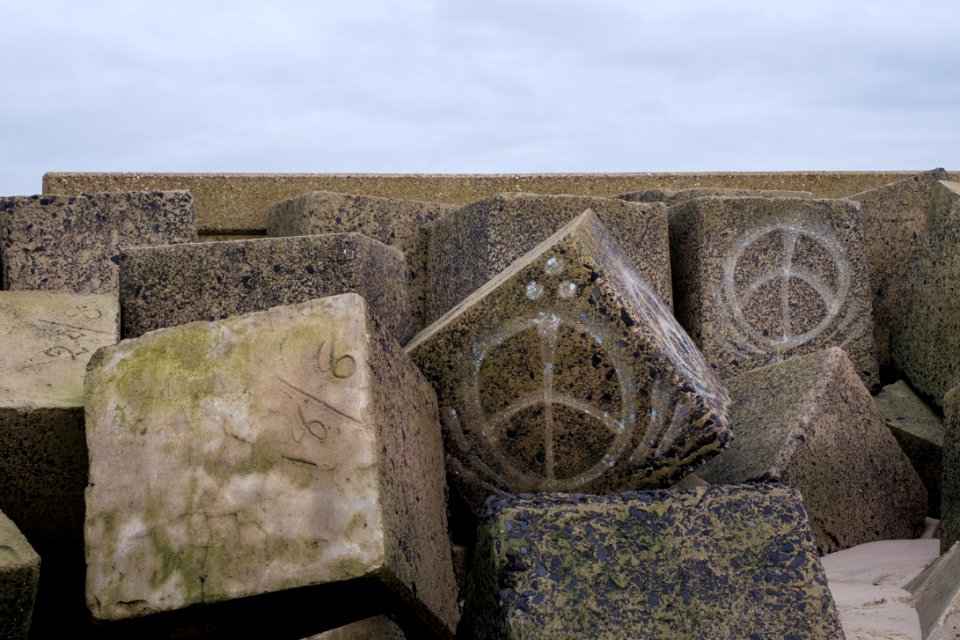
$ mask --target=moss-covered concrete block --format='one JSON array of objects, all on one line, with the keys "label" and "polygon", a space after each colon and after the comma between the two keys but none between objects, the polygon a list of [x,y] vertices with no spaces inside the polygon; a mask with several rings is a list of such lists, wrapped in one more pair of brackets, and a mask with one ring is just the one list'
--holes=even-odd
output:
[{"label": "moss-covered concrete block", "polygon": [[352,232],[360,233],[396,248],[405,255],[408,267],[408,285],[413,309],[415,331],[423,328],[426,316],[427,258],[429,231],[432,222],[458,207],[451,204],[318,191],[314,191],[276,203],[268,212],[267,233],[271,236],[289,236]]},{"label": "moss-covered concrete block", "polygon": [[356,233],[299,237],[270,238],[130,249],[122,253],[120,289],[123,338],[136,337],[148,331],[203,320],[216,320],[231,316],[348,292],[358,293],[367,301],[370,309],[390,336],[402,343],[412,332],[412,313],[406,282],[407,265],[398,250]]},{"label": "moss-covered concrete block", "polygon": [[405,640],[405,636],[398,625],[385,616],[377,616],[377,617],[364,620],[312,636],[307,640]]},{"label": "moss-covered concrete block", "polygon": [[636,488],[669,486],[726,445],[729,438],[726,391],[667,308],[641,276],[596,215],[589,209],[503,271],[415,338],[406,348],[438,392],[450,473],[454,484],[477,513],[488,494],[499,492],[558,491],[613,492]]},{"label": "moss-covered concrete block", "polygon": [[0,638],[7,640],[24,640],[28,637],[39,578],[40,558],[23,535],[9,518],[0,511]]},{"label": "moss-covered concrete block", "polygon": [[[375,582],[406,603],[404,609],[442,635],[449,635],[459,614],[446,525],[442,445],[433,392],[417,370],[373,319],[360,295],[346,294],[212,322],[199,322],[150,333],[98,351],[88,368],[86,415],[91,480],[86,494],[87,602],[96,619],[115,620],[248,596],[363,579]],[[339,606],[328,590],[327,607]],[[310,608],[289,615],[310,616]]]},{"label": "moss-covered concrete block", "polygon": [[568,495],[492,500],[479,533],[460,637],[477,640],[668,638],[672,639],[761,638],[843,639],[843,635],[797,489],[784,486],[758,485],[600,496]]},{"label": "moss-covered concrete block", "polygon": [[592,210],[608,229],[640,275],[670,309],[672,302],[666,210],[659,204],[636,204],[614,199],[579,196],[553,196],[534,194],[499,194],[470,204],[436,221],[431,235],[429,256],[430,280],[430,320],[437,319],[471,293],[587,209]]},{"label": "moss-covered concrete block", "polygon": [[21,196],[0,198],[0,246],[3,290],[40,290],[87,294],[94,293],[115,293],[118,286],[118,266],[120,249],[131,246],[195,242],[197,238],[193,200],[188,191],[130,192],[68,195]]},{"label": "moss-covered concrete block", "polygon": [[844,347],[868,387],[879,386],[879,373],[873,334],[870,293],[860,206],[846,200],[708,197],[691,200],[669,208],[676,316],[723,379],[766,365],[832,346]]},{"label": "moss-covered concrete block", "polygon": [[721,484],[770,481],[787,483],[800,489],[819,550],[826,553],[877,540],[917,537],[922,532],[927,508],[927,494],[919,477],[885,425],[846,353],[835,347],[750,371],[727,381],[732,400],[731,419],[735,435],[731,446],[696,472],[707,482]]},{"label": "moss-covered concrete block", "polygon": [[815,197],[813,193],[805,191],[773,190],[738,188],[700,187],[684,189],[649,189],[616,195],[616,198],[631,202],[662,202],[669,206],[695,198],[716,196],[723,197],[806,198],[811,198]]},{"label": "moss-covered concrete block", "polygon": [[902,295],[892,301],[896,315],[893,319],[891,354],[894,365],[909,379],[911,385],[935,403],[939,403],[949,388],[949,383],[960,371],[960,299],[960,182],[939,181],[932,196],[919,246],[913,254],[906,276]]},{"label": "moss-covered concrete block", "polygon": [[928,514],[935,519],[940,517],[944,430],[943,419],[902,380],[883,387],[881,393],[874,397],[874,402],[883,420],[918,473],[928,492]]},{"label": "moss-covered concrete block", "polygon": [[880,366],[890,365],[891,332],[903,311],[907,271],[920,244],[931,209],[935,207],[941,187],[938,181],[947,179],[947,171],[937,169],[852,195],[848,199],[858,202],[861,207],[867,247],[866,255],[870,274],[870,286],[873,298],[874,330]]}]

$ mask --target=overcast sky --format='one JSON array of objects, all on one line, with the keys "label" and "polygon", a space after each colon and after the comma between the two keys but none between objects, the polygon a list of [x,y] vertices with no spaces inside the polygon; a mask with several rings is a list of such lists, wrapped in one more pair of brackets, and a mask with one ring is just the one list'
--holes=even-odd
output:
[{"label": "overcast sky", "polygon": [[45,171],[468,172],[568,172],[839,169],[960,169],[960,2],[884,1],[725,2],[648,0],[324,1],[313,2],[0,0],[0,77],[7,92],[0,102],[0,195],[38,192]]}]

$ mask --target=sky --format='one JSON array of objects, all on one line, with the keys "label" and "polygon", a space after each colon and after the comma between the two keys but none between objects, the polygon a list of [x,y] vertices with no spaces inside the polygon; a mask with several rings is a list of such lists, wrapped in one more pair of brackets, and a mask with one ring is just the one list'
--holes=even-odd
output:
[{"label": "sky", "polygon": [[0,104],[0,195],[37,193],[46,171],[294,172],[373,173],[490,173],[714,171],[960,169],[960,2],[811,0],[802,2],[645,0],[535,1],[332,0],[313,2],[0,0],[0,77],[7,92]]}]

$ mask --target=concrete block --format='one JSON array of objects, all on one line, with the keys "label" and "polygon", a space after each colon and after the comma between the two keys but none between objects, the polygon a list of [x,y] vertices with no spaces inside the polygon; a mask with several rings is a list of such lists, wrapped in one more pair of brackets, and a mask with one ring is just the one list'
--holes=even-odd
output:
[{"label": "concrete block", "polygon": [[[96,619],[115,620],[263,594],[303,593],[302,589],[363,581],[376,584],[403,604],[402,611],[444,637],[451,637],[459,614],[446,524],[442,445],[434,394],[419,372],[377,325],[359,295],[347,294],[211,322],[198,322],[151,333],[98,351],[88,368],[86,409],[91,481],[86,493],[87,601]],[[333,610],[341,606],[329,588],[320,601]],[[304,607],[283,616],[304,619],[315,607]],[[367,606],[392,607],[391,601],[370,599]]]},{"label": "concrete block", "polygon": [[549,196],[533,194],[500,194],[473,203],[451,213],[435,223],[430,242],[430,321],[435,320],[500,272],[587,209],[591,209],[607,228],[640,275],[670,309],[672,302],[666,210],[659,204],[633,204],[614,199],[576,196]]},{"label": "concrete block", "polygon": [[669,206],[699,197],[752,197],[775,198],[811,198],[815,197],[813,193],[806,191],[774,190],[735,188],[700,187],[676,190],[672,189],[649,189],[616,195],[616,198],[631,202],[662,202]]},{"label": "concrete block", "polygon": [[[452,481],[476,514],[490,493],[548,491],[607,493],[639,487],[667,487],[725,446],[729,439],[726,391],[661,300],[639,274],[596,215],[589,209],[503,271],[411,341],[406,348],[437,390]],[[466,289],[453,280],[451,289]]]},{"label": "concrete block", "polygon": [[7,640],[24,640],[28,637],[39,578],[40,558],[13,522],[0,511],[0,638]]},{"label": "concrete block", "polygon": [[390,336],[402,343],[411,334],[412,320],[410,301],[405,284],[406,264],[400,252],[375,240],[352,233],[303,237],[273,238],[130,249],[122,253],[120,294],[123,338],[137,337],[148,331],[203,320],[215,320],[231,316],[348,292],[355,292],[366,299],[372,312]]},{"label": "concrete block", "polygon": [[9,290],[40,290],[84,294],[117,292],[119,255],[120,249],[141,245],[157,245],[196,241],[195,211],[190,193],[185,191],[134,192],[69,195],[21,196],[0,198],[0,246],[3,288]]},{"label": "concrete block", "polygon": [[864,240],[859,206],[846,200],[747,198],[700,198],[670,207],[670,229],[676,316],[723,379],[752,369],[831,346],[844,347],[868,387],[880,386],[873,333],[868,275],[864,254]]},{"label": "concrete block", "polygon": [[408,288],[413,309],[415,331],[423,328],[427,314],[426,297],[428,265],[427,257],[430,223],[457,207],[449,204],[326,192],[307,193],[275,204],[268,212],[268,236],[291,236],[351,232],[360,233],[400,250],[406,258],[408,269]]},{"label": "concrete block", "polygon": [[395,623],[385,616],[380,616],[364,620],[312,636],[307,640],[405,640],[405,636],[400,628]]},{"label": "concrete block", "polygon": [[874,397],[874,401],[884,422],[888,427],[920,476],[928,492],[928,514],[935,519],[940,517],[944,430],[943,419],[902,380],[892,384],[884,386],[880,394]]},{"label": "concrete block", "polygon": [[748,372],[727,381],[732,400],[731,419],[735,435],[732,445],[697,471],[698,475],[710,483],[723,484],[772,481],[789,483],[800,490],[819,549],[823,554],[878,540],[916,537],[922,532],[927,508],[927,496],[921,480],[887,428],[846,354],[840,348],[832,348]]},{"label": "concrete block", "polygon": [[608,640],[627,638],[844,638],[797,490],[785,486],[757,485],[636,493],[608,496],[564,495],[492,500],[480,530],[460,636],[474,640],[535,638]]}]

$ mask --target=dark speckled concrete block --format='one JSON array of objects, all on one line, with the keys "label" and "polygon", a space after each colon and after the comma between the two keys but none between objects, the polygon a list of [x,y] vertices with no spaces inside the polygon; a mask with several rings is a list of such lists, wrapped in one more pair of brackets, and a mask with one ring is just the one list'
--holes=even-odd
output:
[{"label": "dark speckled concrete block", "polygon": [[71,293],[115,293],[118,286],[118,256],[120,249],[132,246],[195,242],[197,238],[193,201],[188,191],[132,192],[87,194],[74,196],[58,195],[0,198],[0,248],[2,252],[3,288],[10,290],[41,290]]},{"label": "dark speckled concrete block", "polygon": [[891,352],[894,365],[907,376],[912,386],[935,403],[940,403],[949,386],[950,380],[960,372],[960,247],[960,183],[939,181],[925,223],[923,237],[906,274],[906,285],[902,296],[897,301],[897,315],[894,319]]},{"label": "dark speckled concrete block", "polygon": [[431,235],[429,258],[430,262],[430,321],[437,318],[581,213],[590,208],[598,216],[652,290],[671,308],[672,302],[668,236],[665,210],[661,204],[636,204],[614,199],[577,196],[551,196],[531,194],[500,194],[472,203],[436,222]]},{"label": "dark speckled concrete block", "polygon": [[631,202],[662,202],[669,206],[696,198],[713,196],[730,197],[799,198],[813,198],[815,194],[805,191],[771,190],[745,189],[741,188],[720,188],[703,187],[677,190],[669,189],[650,189],[617,195],[616,198]]},{"label": "dark speckled concrete block", "polygon": [[726,391],[658,296],[651,290],[595,214],[588,210],[520,259],[418,335],[406,348],[437,389],[452,481],[476,512],[490,492],[577,491],[603,493],[672,484],[724,446],[729,438]]},{"label": "dark speckled concrete block", "polygon": [[845,348],[864,382],[871,387],[880,385],[872,325],[871,302],[859,205],[845,200],[749,198],[710,198],[694,199],[669,208],[676,316],[723,379],[758,367],[835,345]]},{"label": "dark speckled concrete block", "polygon": [[492,501],[480,531],[460,636],[471,640],[570,639],[617,640],[625,638],[703,640],[763,638],[824,640],[844,638],[798,492],[786,486],[760,485],[633,493],[605,497],[566,495]]},{"label": "dark speckled concrete block", "polygon": [[927,506],[926,490],[914,469],[884,424],[870,396],[845,353],[837,347],[763,367],[727,381],[732,399],[731,416],[735,436],[732,446],[698,470],[698,475],[712,484],[732,484],[753,481],[787,482],[800,490],[819,549],[825,554],[875,540],[917,537],[923,529]]},{"label": "dark speckled concrete block", "polygon": [[942,524],[941,543],[941,553],[946,553],[956,542],[960,541],[960,385],[951,389],[944,397],[944,424],[943,473],[941,507]]},{"label": "dark speckled concrete block", "polygon": [[319,191],[307,193],[278,203],[268,211],[268,236],[288,236],[351,232],[357,232],[394,247],[404,253],[408,266],[408,287],[413,308],[415,330],[422,328],[426,320],[427,254],[430,223],[456,208],[456,205]]},{"label": "dark speckled concrete block", "polygon": [[200,320],[216,320],[231,316],[348,292],[357,293],[366,299],[373,313],[390,336],[402,344],[412,333],[411,307],[405,282],[407,267],[403,256],[398,250],[355,233],[135,248],[122,253],[120,294],[123,338],[137,337],[148,331]]},{"label": "dark speckled concrete block", "polygon": [[850,200],[860,203],[867,245],[867,259],[869,265],[878,360],[881,366],[889,365],[891,333],[895,320],[902,314],[906,282],[905,276],[923,235],[929,211],[936,203],[938,193],[942,188],[938,181],[947,179],[947,171],[937,169],[850,196]]},{"label": "dark speckled concrete block", "polygon": [[13,522],[0,512],[0,638],[7,640],[27,639],[39,577],[40,558]]}]

